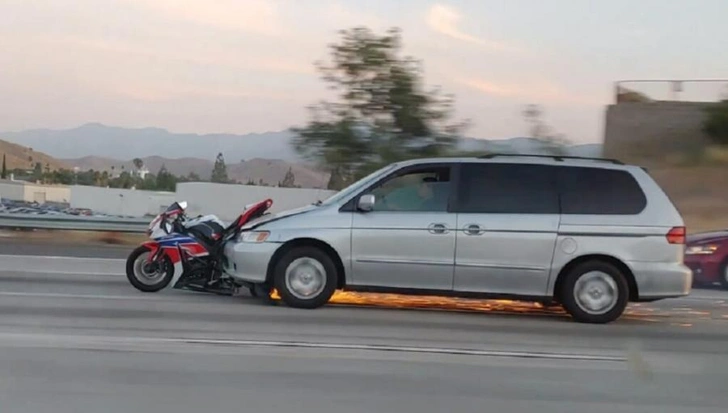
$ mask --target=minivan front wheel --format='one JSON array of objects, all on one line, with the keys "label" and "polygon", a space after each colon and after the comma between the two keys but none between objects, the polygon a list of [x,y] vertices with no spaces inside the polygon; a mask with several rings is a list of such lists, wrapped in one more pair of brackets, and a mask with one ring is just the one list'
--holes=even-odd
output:
[{"label": "minivan front wheel", "polygon": [[285,253],[275,265],[274,276],[274,284],[282,300],[290,307],[311,309],[320,307],[326,304],[334,293],[337,283],[336,266],[327,253],[318,248],[310,246],[296,247]]},{"label": "minivan front wheel", "polygon": [[559,296],[564,307],[575,321],[589,323],[609,323],[619,318],[623,313],[628,303],[629,293],[629,287],[624,275],[617,267],[605,262],[596,261],[579,264],[567,273]]}]

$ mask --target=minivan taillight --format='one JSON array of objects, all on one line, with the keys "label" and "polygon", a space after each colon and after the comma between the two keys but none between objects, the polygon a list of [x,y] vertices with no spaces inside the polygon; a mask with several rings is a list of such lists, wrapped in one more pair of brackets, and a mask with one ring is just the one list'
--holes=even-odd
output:
[{"label": "minivan taillight", "polygon": [[683,226],[679,227],[674,227],[669,230],[666,236],[668,243],[673,244],[686,244],[686,228]]}]

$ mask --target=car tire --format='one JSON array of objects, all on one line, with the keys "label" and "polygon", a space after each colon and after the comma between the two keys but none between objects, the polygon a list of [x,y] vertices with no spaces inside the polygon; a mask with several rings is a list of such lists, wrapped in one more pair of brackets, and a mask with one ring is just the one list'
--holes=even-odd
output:
[{"label": "car tire", "polygon": [[721,266],[720,267],[719,282],[722,288],[728,290],[728,259],[725,259]]},{"label": "car tire", "polygon": [[143,269],[136,267],[139,265],[138,261],[143,253],[151,253],[150,249],[144,246],[138,246],[128,257],[126,263],[126,274],[129,281],[137,290],[144,292],[156,292],[165,288],[171,281],[173,277],[175,269],[170,259],[165,255],[163,258],[164,268],[162,272],[153,277],[148,277],[144,274],[139,274],[138,271]]},{"label": "car tire", "polygon": [[564,275],[565,279],[560,292],[560,300],[566,310],[576,322],[602,324],[611,322],[619,318],[625,310],[629,300],[629,286],[624,274],[612,264],[600,261],[591,261],[577,265]]},{"label": "car tire", "polygon": [[318,308],[326,304],[334,293],[337,283],[337,271],[334,262],[327,253],[318,248],[310,246],[295,247],[284,254],[274,266],[274,285],[284,303],[290,307],[308,309]]}]

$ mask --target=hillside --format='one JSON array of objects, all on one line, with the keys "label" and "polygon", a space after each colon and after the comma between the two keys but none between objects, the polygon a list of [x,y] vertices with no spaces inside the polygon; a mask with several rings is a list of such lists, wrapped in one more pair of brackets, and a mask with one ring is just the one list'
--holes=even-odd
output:
[{"label": "hillside", "polygon": [[44,153],[36,151],[30,148],[13,143],[4,140],[0,140],[0,158],[4,153],[6,160],[6,168],[10,170],[18,168],[27,169],[33,169],[36,163],[40,162],[45,170],[46,164],[52,170],[56,170],[62,168],[68,168],[67,164]]},{"label": "hillside", "polygon": [[[192,172],[204,179],[209,179],[213,166],[213,162],[205,159],[193,158],[176,158],[174,159],[157,156],[141,157],[145,167],[152,173],[157,173],[163,164],[170,173],[179,176],[186,176]],[[125,170],[130,171],[136,169],[132,160],[121,160],[104,157],[94,156],[85,156],[85,157],[73,159],[63,159],[64,162],[84,170],[90,169],[110,172],[113,166],[115,171],[121,171]]]},{"label": "hillside", "polygon": [[274,185],[283,180],[290,167],[295,177],[295,184],[305,188],[325,188],[328,182],[328,173],[319,172],[302,164],[292,163],[277,159],[264,159],[256,158],[240,163],[228,165],[228,176],[243,183],[250,181],[257,182],[261,180],[266,183]]}]

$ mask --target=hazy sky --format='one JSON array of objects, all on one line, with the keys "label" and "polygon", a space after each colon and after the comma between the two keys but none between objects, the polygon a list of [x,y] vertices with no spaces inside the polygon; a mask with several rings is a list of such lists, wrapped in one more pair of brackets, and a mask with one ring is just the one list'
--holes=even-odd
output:
[{"label": "hazy sky", "polygon": [[[523,136],[526,130],[519,111],[527,102],[543,105],[549,125],[575,142],[594,142],[602,140],[604,106],[612,101],[612,82],[619,79],[646,78],[728,78],[727,28],[728,0],[448,0],[444,2],[413,0],[0,0],[0,131],[46,127],[67,129],[90,121],[129,127],[159,126],[177,132],[258,132],[283,129],[306,121],[306,106],[326,95],[325,86],[314,71],[313,62],[327,57],[326,45],[336,39],[336,30],[362,24],[381,31],[392,26],[402,27],[406,53],[423,60],[427,83],[457,95],[457,116],[473,121],[468,135],[485,138]],[[667,85],[651,89],[656,97],[667,97]],[[711,85],[701,96],[718,96],[717,85]]]}]

